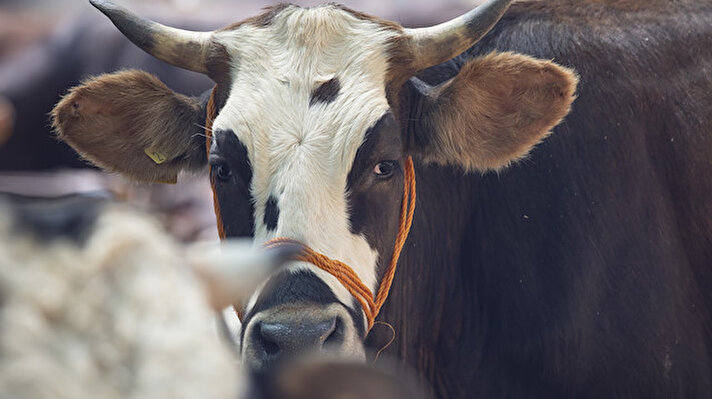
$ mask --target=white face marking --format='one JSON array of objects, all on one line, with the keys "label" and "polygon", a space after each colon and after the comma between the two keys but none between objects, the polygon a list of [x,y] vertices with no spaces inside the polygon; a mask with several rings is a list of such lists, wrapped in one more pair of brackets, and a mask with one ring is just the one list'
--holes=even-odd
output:
[{"label": "white face marking", "polygon": [[[371,21],[359,19],[338,7],[327,5],[308,9],[290,6],[278,14],[269,26],[261,27],[245,24],[235,30],[218,33],[217,38],[226,48],[233,60],[233,82],[230,95],[212,127],[216,130],[232,130],[246,147],[253,172],[251,192],[255,202],[255,245],[276,237],[289,237],[303,241],[317,251],[350,265],[366,285],[375,290],[377,253],[371,249],[365,238],[349,231],[346,187],[347,177],[366,132],[389,108],[385,91],[388,41],[398,34]],[[310,94],[322,83],[336,76],[342,85],[339,94],[332,103],[310,105]],[[334,277],[310,264],[303,263],[291,266],[295,270],[303,267],[312,270],[329,285],[342,303],[351,304],[353,299],[348,292]],[[277,199],[280,211],[277,229],[270,232],[263,223],[265,205],[271,194]],[[259,289],[248,302],[248,312],[256,301]]]}]

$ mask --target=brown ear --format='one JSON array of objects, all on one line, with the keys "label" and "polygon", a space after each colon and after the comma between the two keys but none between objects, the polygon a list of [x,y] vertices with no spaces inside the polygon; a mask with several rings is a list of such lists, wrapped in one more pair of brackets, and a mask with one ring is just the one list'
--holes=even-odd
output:
[{"label": "brown ear", "polygon": [[[468,170],[498,170],[523,157],[557,125],[568,112],[574,99],[577,77],[573,71],[550,62],[512,53],[493,53],[470,61],[461,68],[457,76],[436,87],[430,87],[421,82],[413,83],[409,107],[417,109],[410,127],[412,145],[410,150],[427,162],[459,165]],[[413,91],[420,93],[413,98]]]},{"label": "brown ear", "polygon": [[84,157],[103,169],[121,173],[135,180],[154,182],[175,182],[178,172],[183,169],[197,169],[206,164],[205,139],[200,137],[200,125],[204,124],[204,111],[197,100],[173,92],[155,77],[145,72],[134,70],[128,70],[95,77],[72,89],[57,105],[51,113],[52,123],[60,138],[68,143]]}]

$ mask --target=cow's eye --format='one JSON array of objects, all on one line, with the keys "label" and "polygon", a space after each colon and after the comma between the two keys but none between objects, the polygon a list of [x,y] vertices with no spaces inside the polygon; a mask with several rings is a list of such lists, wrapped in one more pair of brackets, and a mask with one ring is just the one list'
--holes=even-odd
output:
[{"label": "cow's eye", "polygon": [[232,173],[229,167],[226,163],[220,163],[212,167],[216,170],[215,171],[217,178],[222,181],[227,181],[232,175]]},{"label": "cow's eye", "polygon": [[390,177],[395,169],[396,165],[396,161],[382,161],[375,166],[373,171],[376,176],[380,178],[386,178]]}]

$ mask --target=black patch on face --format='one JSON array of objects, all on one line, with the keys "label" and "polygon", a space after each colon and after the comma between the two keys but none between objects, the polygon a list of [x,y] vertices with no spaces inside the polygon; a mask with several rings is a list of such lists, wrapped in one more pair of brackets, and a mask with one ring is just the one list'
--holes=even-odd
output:
[{"label": "black patch on face", "polygon": [[[400,208],[403,192],[403,153],[401,137],[397,123],[391,113],[386,113],[366,134],[365,140],[358,150],[351,170],[348,176],[347,184],[350,231],[354,234],[363,234],[371,247],[379,252],[379,258],[382,265],[387,263],[392,255],[399,222]],[[374,175],[374,168],[380,161],[396,161],[399,167],[394,170],[392,177],[384,180]]]},{"label": "black patch on face", "polygon": [[317,103],[322,103],[327,104],[332,102],[335,100],[339,93],[341,86],[338,78],[332,78],[322,84],[316,89],[312,92],[310,99],[310,105],[313,105]]},{"label": "black patch on face", "polygon": [[0,198],[1,202],[8,202],[14,219],[14,228],[22,232],[28,233],[37,239],[44,242],[62,239],[80,245],[90,236],[96,221],[109,199],[103,195],[73,195],[51,198],[43,198],[4,194]]},{"label": "black patch on face", "polygon": [[[213,185],[220,210],[220,215],[226,237],[250,237],[254,235],[254,206],[251,200],[250,187],[252,176],[252,171],[246,148],[231,130],[218,130],[213,133],[213,143],[209,155],[211,181]],[[224,170],[229,167],[230,175],[227,179],[219,179],[218,172],[221,168]]]},{"label": "black patch on face", "polygon": [[[303,270],[292,272],[284,270],[272,277],[261,292],[253,308],[245,316],[242,321],[242,326],[247,326],[254,315],[265,310],[286,304],[313,303],[324,305],[335,303],[341,303],[349,312],[360,336],[364,336],[365,332],[363,325],[361,312],[340,302],[328,285],[311,271]],[[241,329],[241,342],[244,342],[245,327]]]},{"label": "black patch on face", "polygon": [[265,206],[265,211],[263,220],[268,230],[272,231],[276,229],[278,223],[279,215],[279,208],[277,204],[277,200],[272,196],[270,196]]}]

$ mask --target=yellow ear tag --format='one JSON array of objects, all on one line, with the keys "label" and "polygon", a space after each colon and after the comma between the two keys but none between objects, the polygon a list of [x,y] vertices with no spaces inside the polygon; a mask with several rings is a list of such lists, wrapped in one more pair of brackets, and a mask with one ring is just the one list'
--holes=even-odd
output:
[{"label": "yellow ear tag", "polygon": [[164,154],[153,148],[146,148],[144,151],[155,163],[160,165],[168,160],[168,157]]},{"label": "yellow ear tag", "polygon": [[[145,154],[149,156],[155,163],[159,165],[169,160],[169,158],[163,153],[157,150],[152,147],[144,149]],[[157,180],[156,183],[173,184],[177,184],[177,173],[173,173],[173,174],[167,177],[163,180]]]}]

